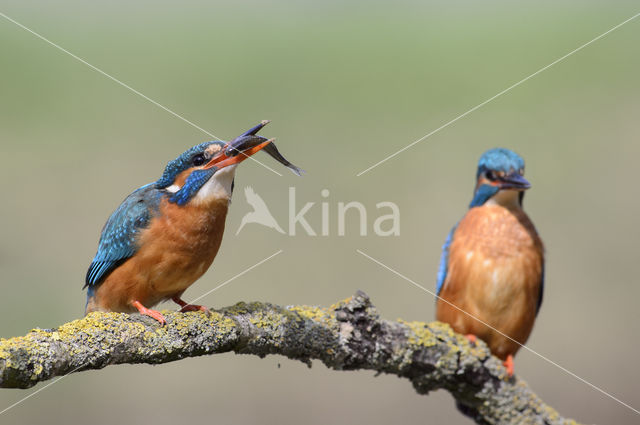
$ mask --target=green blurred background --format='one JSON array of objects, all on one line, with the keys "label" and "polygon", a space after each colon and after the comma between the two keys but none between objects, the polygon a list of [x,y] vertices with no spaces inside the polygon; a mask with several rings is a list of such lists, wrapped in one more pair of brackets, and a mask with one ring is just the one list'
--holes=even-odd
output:
[{"label": "green blurred background", "polygon": [[[186,292],[186,300],[200,295],[282,248],[283,253],[202,300],[213,308],[251,300],[326,306],[362,288],[387,318],[429,321],[434,317],[434,299],[356,253],[358,248],[429,288],[433,288],[442,243],[451,226],[464,214],[473,189],[476,160],[484,150],[498,145],[513,148],[527,160],[527,176],[533,184],[524,204],[546,243],[548,260],[545,300],[528,346],[632,405],[640,408],[639,330],[637,270],[640,241],[637,179],[640,125],[639,18],[361,177],[357,173],[638,12],[638,2],[509,2],[505,1],[343,2],[39,2],[1,1],[1,11],[225,140],[263,119],[273,120],[263,134],[278,138],[279,150],[309,173],[298,179],[263,153],[257,158],[284,174],[282,178],[249,161],[240,167],[223,246],[211,270]],[[5,20],[0,18],[0,179],[3,183],[0,230],[0,336],[22,335],[35,327],[50,328],[83,315],[83,277],[97,246],[100,229],[111,211],[135,188],[158,178],[167,162],[188,147],[211,138]],[[333,372],[316,362],[313,368],[275,356],[262,359],[232,354],[191,359],[160,366],[119,366],[72,375],[0,416],[0,423],[194,423],[209,419],[217,423],[408,423],[471,423],[455,410],[452,398],[443,391],[419,397],[406,380],[364,372]],[[524,349],[516,359],[516,370],[544,400],[564,414],[588,423],[639,423],[634,413]],[[330,189],[331,237],[287,236],[254,224],[235,235],[243,215],[250,210],[241,189],[250,184],[262,196],[281,225],[286,226],[288,187],[296,186],[298,203],[316,202],[307,218],[319,230],[321,189]],[[355,214],[348,220],[347,237],[336,237],[336,202],[354,200],[368,206],[370,230],[378,201],[394,201],[401,209],[400,237],[358,236]],[[46,385],[27,390],[0,390],[0,410]]]}]

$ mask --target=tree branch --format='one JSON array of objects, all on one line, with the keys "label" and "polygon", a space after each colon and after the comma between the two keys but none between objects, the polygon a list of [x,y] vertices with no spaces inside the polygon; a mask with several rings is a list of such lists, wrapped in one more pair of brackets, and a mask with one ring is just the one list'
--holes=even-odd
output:
[{"label": "tree branch", "polygon": [[328,367],[338,370],[368,369],[409,379],[417,392],[424,395],[435,389],[446,389],[456,399],[459,409],[479,423],[526,423],[555,424],[576,423],[562,417],[533,393],[526,383],[516,377],[508,378],[500,360],[492,356],[486,345],[480,341],[473,347],[465,337],[453,332],[449,326],[438,322],[426,323],[382,320],[366,294],[359,292],[352,297],[327,308],[300,306],[282,307],[266,303],[242,303],[213,312],[208,316],[201,312],[187,313],[163,312],[169,325],[161,327],[152,319],[143,316],[120,313],[91,313],[87,317],[63,325],[55,329],[35,329],[25,336],[0,340],[0,388],[29,388],[41,381],[78,371],[102,368],[111,364],[142,363],[158,364],[200,355],[230,352],[258,355],[279,354],[311,365],[311,359],[319,359]]}]

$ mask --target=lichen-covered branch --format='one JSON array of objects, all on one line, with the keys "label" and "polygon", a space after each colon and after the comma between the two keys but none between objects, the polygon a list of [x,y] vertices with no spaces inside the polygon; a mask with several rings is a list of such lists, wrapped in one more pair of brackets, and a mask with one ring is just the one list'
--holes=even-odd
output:
[{"label": "lichen-covered branch", "polygon": [[508,378],[499,360],[492,356],[484,343],[470,344],[466,338],[453,332],[449,326],[438,322],[429,323],[382,320],[366,294],[359,292],[352,297],[327,308],[300,306],[282,307],[266,303],[242,303],[213,312],[208,316],[201,312],[186,313],[164,312],[168,324],[162,328],[155,320],[143,316],[120,313],[91,313],[87,317],[63,325],[55,329],[34,329],[26,336],[0,340],[0,388],[28,388],[41,381],[78,371],[103,368],[107,365],[129,363],[164,363],[189,357],[228,352],[257,355],[278,354],[308,363],[317,358],[328,367],[338,370],[366,369],[407,378],[421,395],[437,389],[445,389],[453,395],[460,409],[480,423],[501,424],[513,423],[558,424],[572,423],[538,398],[524,382],[516,377]]}]

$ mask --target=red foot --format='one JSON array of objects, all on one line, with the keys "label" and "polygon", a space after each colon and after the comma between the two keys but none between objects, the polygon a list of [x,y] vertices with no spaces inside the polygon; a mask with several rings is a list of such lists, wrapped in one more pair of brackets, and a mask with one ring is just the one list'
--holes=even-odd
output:
[{"label": "red foot", "polygon": [[464,336],[469,340],[469,341],[474,347],[477,341],[477,337],[473,334],[468,334]]},{"label": "red foot", "polygon": [[158,321],[161,325],[166,325],[166,320],[163,315],[159,312],[155,310],[149,309],[144,306],[138,301],[134,301],[133,300],[132,305],[137,308],[140,314],[145,315],[146,315],[153,318]]},{"label": "red foot", "polygon": [[202,311],[206,313],[210,313],[209,309],[205,306],[199,305],[195,305],[189,304],[184,301],[180,298],[179,297],[175,297],[171,299],[176,303],[180,305],[181,307],[180,311],[182,312],[197,311]]},{"label": "red foot", "polygon": [[514,364],[513,357],[512,355],[508,355],[506,359],[503,363],[503,364],[507,370],[509,377],[512,377],[514,373]]}]

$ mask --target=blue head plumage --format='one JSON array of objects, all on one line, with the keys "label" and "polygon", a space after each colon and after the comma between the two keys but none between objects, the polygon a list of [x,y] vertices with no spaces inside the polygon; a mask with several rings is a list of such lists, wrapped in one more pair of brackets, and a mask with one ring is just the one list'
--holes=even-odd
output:
[{"label": "blue head plumage", "polygon": [[[169,201],[178,205],[186,205],[191,199],[214,174],[222,168],[239,163],[263,148],[270,147],[265,151],[282,163],[297,172],[301,171],[284,159],[273,145],[272,141],[255,134],[269,122],[265,120],[258,125],[245,132],[234,140],[228,143],[221,141],[211,141],[202,143],[192,147],[167,164],[162,176],[155,183],[155,188],[160,190],[169,188]],[[183,185],[175,191],[171,190],[177,179],[183,171],[193,169],[186,178]],[[239,156],[242,151],[243,155]]]},{"label": "blue head plumage", "polygon": [[213,144],[217,144],[222,148],[225,144],[224,142],[214,141],[207,141],[192,147],[173,160],[169,161],[160,179],[157,180],[155,184],[158,189],[164,189],[173,184],[176,178],[180,173],[189,168],[194,166],[201,165],[199,157],[203,155],[208,147]]},{"label": "blue head plumage", "polygon": [[[155,184],[158,189],[164,189],[172,185],[179,174],[190,168],[200,166],[206,162],[209,158],[207,153],[211,145],[218,145],[221,149],[225,146],[225,142],[219,141],[209,141],[194,146],[183,153],[178,157],[168,163],[160,179],[157,180]],[[184,206],[215,173],[218,170],[214,167],[209,169],[195,169],[187,178],[184,185],[175,193],[169,197],[169,201]]]},{"label": "blue head plumage", "polygon": [[502,189],[515,190],[520,191],[520,203],[522,200],[524,191],[530,187],[529,183],[523,176],[525,164],[523,158],[516,153],[506,148],[494,148],[485,152],[479,159],[476,176],[477,184],[473,199],[469,207],[474,207],[482,205],[488,200]]},{"label": "blue head plumage", "polygon": [[502,172],[506,174],[519,171],[524,170],[525,164],[523,158],[516,153],[506,148],[494,148],[485,152],[479,159],[476,178],[480,178],[480,175],[488,171]]}]

